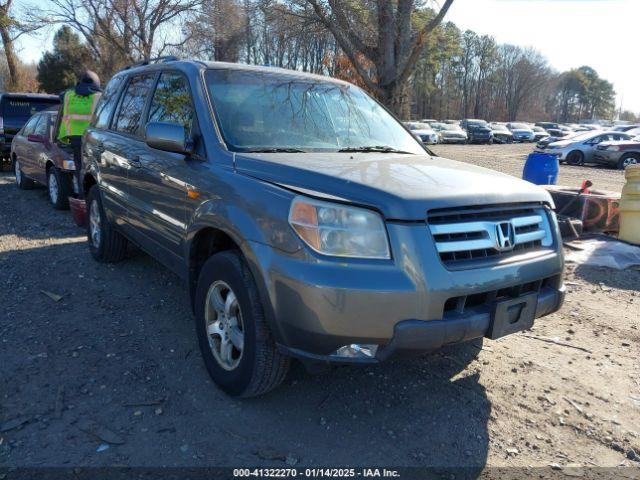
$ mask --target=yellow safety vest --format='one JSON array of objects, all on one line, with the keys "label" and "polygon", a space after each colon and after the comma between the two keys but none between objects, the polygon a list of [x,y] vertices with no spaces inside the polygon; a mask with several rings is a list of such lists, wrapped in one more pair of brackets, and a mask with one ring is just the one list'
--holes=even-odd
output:
[{"label": "yellow safety vest", "polygon": [[58,135],[57,139],[68,144],[70,136],[82,136],[89,124],[98,101],[101,95],[99,92],[88,95],[77,95],[74,90],[68,90],[64,95],[62,109],[62,113]]}]

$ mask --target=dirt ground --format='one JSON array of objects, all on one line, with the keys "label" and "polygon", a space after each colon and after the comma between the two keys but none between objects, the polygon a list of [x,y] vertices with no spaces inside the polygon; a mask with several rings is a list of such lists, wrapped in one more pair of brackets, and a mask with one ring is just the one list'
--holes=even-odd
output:
[{"label": "dirt ground", "polygon": [[[133,466],[372,466],[468,466],[480,470],[485,466],[553,467],[640,466],[640,272],[567,266],[567,302],[560,312],[538,320],[532,330],[494,341],[457,346],[417,358],[396,360],[375,368],[342,367],[322,375],[309,375],[298,365],[279,389],[259,399],[233,400],[221,393],[209,379],[198,352],[186,285],[148,256],[133,250],[126,261],[110,266],[95,263],[90,256],[82,230],[73,225],[69,212],[56,212],[48,206],[44,188],[19,192],[10,173],[0,174],[0,402],[0,467],[15,467],[128,465]],[[437,153],[518,175],[529,145],[499,146],[435,146]],[[591,178],[597,187],[620,190],[623,174],[612,170],[563,166],[559,183],[578,185],[583,178]]]}]

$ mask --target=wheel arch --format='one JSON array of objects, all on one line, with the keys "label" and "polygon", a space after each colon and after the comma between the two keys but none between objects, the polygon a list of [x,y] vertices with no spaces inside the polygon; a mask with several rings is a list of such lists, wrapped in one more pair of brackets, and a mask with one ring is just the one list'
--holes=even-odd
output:
[{"label": "wheel arch", "polygon": [[96,185],[97,183],[96,179],[92,173],[88,173],[84,175],[82,183],[82,187],[85,199],[87,197],[88,193],[92,186]]},{"label": "wheel arch", "polygon": [[190,235],[187,249],[188,255],[188,280],[190,301],[192,310],[195,310],[195,296],[198,279],[203,266],[210,257],[220,252],[232,250],[237,251],[245,262],[251,272],[258,291],[259,299],[262,305],[265,317],[275,339],[279,341],[281,337],[280,331],[275,321],[275,316],[266,285],[255,255],[249,243],[243,241],[230,231],[221,226],[203,225]]}]

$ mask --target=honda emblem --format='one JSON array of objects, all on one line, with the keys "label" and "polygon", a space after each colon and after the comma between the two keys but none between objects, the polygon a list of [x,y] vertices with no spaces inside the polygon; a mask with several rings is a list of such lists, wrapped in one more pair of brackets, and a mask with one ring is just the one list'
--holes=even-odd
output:
[{"label": "honda emblem", "polygon": [[501,222],[496,224],[496,246],[499,251],[509,251],[513,249],[515,244],[515,231],[513,226],[511,222],[507,221],[508,222]]}]

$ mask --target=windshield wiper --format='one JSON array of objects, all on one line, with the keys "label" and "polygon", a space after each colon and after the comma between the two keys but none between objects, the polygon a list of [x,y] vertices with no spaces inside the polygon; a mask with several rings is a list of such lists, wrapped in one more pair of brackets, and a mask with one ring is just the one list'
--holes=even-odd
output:
[{"label": "windshield wiper", "polygon": [[306,153],[305,150],[300,149],[296,148],[280,147],[269,147],[265,148],[256,148],[245,150],[245,152],[252,153]]},{"label": "windshield wiper", "polygon": [[358,147],[349,147],[343,148],[338,150],[338,152],[371,152],[390,153],[413,154],[412,152],[405,151],[401,150],[388,146],[362,146]]}]

